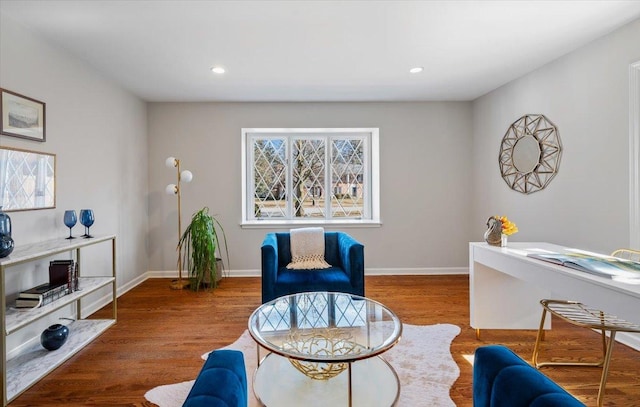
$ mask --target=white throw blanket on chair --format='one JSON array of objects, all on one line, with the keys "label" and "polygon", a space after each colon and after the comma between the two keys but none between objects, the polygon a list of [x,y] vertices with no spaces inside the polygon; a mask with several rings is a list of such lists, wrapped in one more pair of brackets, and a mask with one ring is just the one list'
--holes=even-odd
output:
[{"label": "white throw blanket on chair", "polygon": [[325,245],[324,230],[322,227],[313,227],[311,228],[302,228],[290,230],[290,242],[292,261],[287,266],[288,269],[320,269],[332,267],[324,260]]}]

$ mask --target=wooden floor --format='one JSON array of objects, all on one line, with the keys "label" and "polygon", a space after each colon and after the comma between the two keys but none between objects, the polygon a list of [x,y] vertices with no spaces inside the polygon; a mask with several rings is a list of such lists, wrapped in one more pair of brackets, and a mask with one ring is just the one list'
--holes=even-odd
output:
[{"label": "wooden floor", "polygon": [[[145,392],[155,386],[194,379],[203,364],[200,356],[203,352],[227,345],[235,340],[246,329],[248,316],[260,303],[260,278],[226,278],[215,292],[172,291],[166,279],[149,279],[118,299],[118,323],[64,364],[17,398],[10,406],[151,406],[144,398]],[[464,356],[472,355],[476,347],[486,344],[505,344],[525,359],[530,360],[536,336],[535,331],[482,331],[481,340],[476,340],[474,330],[469,327],[468,276],[376,276],[366,278],[366,295],[387,305],[394,310],[404,323],[421,325],[450,322],[461,327],[461,333],[452,343],[451,351],[460,369],[460,376],[451,390],[451,397],[457,406],[472,406],[472,367]],[[620,344],[615,345],[605,400],[607,406],[640,406],[640,353]],[[571,355],[585,360],[600,349],[599,335],[553,319],[554,328],[546,336],[546,346],[551,347],[544,355],[557,356]],[[599,368],[543,368],[545,373],[589,406],[594,406],[601,372]],[[98,312],[107,318],[110,308]]]}]

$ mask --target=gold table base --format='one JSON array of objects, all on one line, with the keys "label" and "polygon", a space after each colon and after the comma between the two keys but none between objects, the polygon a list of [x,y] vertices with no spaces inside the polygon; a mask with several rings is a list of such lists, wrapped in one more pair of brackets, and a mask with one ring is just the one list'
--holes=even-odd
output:
[{"label": "gold table base", "polygon": [[[363,345],[356,343],[351,335],[340,329],[336,328],[329,328],[324,330],[306,334],[298,332],[292,332],[283,347],[290,351],[311,356],[335,356],[359,354],[366,349]],[[348,362],[330,362],[332,363],[306,361],[289,358],[290,363],[298,370],[310,378],[317,380],[328,380],[338,375],[348,368]]]}]

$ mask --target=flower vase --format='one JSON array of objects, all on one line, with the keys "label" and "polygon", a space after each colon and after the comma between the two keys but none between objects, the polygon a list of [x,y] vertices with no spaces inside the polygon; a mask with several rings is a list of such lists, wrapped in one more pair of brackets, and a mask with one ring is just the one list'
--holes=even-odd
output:
[{"label": "flower vase", "polygon": [[501,234],[501,247],[507,247],[508,239],[508,235],[504,234]]}]

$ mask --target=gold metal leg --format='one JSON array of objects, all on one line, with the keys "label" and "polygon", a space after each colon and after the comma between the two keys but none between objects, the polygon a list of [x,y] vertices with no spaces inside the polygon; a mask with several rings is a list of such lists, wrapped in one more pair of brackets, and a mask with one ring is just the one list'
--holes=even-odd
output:
[{"label": "gold metal leg", "polygon": [[543,339],[544,335],[544,324],[546,317],[547,310],[543,307],[542,313],[541,320],[536,340],[532,357],[532,364],[537,368],[539,366],[537,361],[540,347],[540,344]]},{"label": "gold metal leg", "polygon": [[476,329],[476,339],[479,340],[480,340],[480,329],[478,329],[480,328]]},{"label": "gold metal leg", "polygon": [[616,331],[611,331],[608,345],[604,359],[603,369],[600,384],[598,395],[597,402],[598,407],[602,407],[605,390],[606,382],[608,374],[609,366],[612,354],[613,347],[615,343],[615,339]]}]

